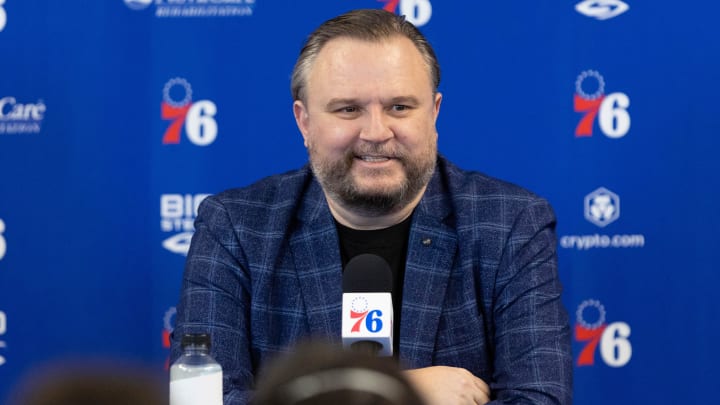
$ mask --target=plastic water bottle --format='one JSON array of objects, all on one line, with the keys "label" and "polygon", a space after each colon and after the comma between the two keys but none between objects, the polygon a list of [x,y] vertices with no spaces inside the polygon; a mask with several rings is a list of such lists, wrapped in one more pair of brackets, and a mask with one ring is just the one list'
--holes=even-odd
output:
[{"label": "plastic water bottle", "polygon": [[187,334],[182,336],[181,345],[183,353],[173,364],[170,369],[170,405],[223,405],[222,376],[222,367],[209,355],[210,343],[210,336],[206,334]]}]

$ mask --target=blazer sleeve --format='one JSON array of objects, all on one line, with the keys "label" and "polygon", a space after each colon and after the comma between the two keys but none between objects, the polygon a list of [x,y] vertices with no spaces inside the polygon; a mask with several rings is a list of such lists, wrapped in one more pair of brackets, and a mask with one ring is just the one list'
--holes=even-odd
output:
[{"label": "blazer sleeve", "polygon": [[180,340],[184,333],[208,333],[211,337],[211,354],[222,366],[223,378],[224,404],[243,405],[248,403],[254,381],[249,342],[249,324],[251,280],[241,245],[236,235],[228,210],[217,197],[212,196],[205,199],[200,206],[189,253],[187,258],[177,310],[176,324],[172,337],[171,360],[175,360],[180,354]]},{"label": "blazer sleeve", "polygon": [[545,200],[537,199],[527,205],[519,214],[514,221],[504,247],[497,276],[494,298],[493,314],[495,327],[494,341],[495,351],[493,382],[491,386],[494,396],[493,404],[572,404],[572,363],[569,322],[567,314],[561,302],[561,287],[558,274],[555,227],[555,217],[551,207]]}]

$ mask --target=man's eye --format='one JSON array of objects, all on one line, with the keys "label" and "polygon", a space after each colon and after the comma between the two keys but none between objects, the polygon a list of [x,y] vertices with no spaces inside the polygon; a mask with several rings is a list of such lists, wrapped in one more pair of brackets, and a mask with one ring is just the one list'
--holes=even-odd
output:
[{"label": "man's eye", "polygon": [[409,109],[409,106],[405,105],[393,105],[392,109],[395,111],[399,112],[401,111],[405,111]]},{"label": "man's eye", "polygon": [[353,106],[349,106],[347,107],[343,107],[338,110],[339,112],[344,113],[354,113],[358,111],[358,108]]}]

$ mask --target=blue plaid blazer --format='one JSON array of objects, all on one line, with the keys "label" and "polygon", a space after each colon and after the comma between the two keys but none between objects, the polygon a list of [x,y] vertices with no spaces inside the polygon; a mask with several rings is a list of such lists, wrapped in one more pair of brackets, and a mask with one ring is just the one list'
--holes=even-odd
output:
[{"label": "blue plaid blazer", "polygon": [[[408,247],[398,353],[402,366],[409,368],[443,365],[465,368],[489,384],[496,403],[571,404],[572,364],[568,318],[560,300],[561,288],[558,278],[554,213],[546,201],[518,187],[475,172],[464,172],[439,156],[436,172],[413,215]],[[249,187],[230,190],[208,198],[201,204],[183,278],[172,347],[172,360],[179,356],[179,338],[186,333],[211,333],[212,353],[224,369],[225,404],[247,404],[259,368],[273,355],[287,351],[300,340],[319,339],[339,343],[341,326],[342,269],[336,228],[321,188],[308,167],[292,172],[267,178]]]}]

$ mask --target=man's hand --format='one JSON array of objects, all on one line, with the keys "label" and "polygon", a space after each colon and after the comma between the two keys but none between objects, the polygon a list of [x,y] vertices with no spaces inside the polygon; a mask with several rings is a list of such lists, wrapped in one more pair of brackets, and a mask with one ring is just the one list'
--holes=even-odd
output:
[{"label": "man's hand", "polygon": [[490,389],[485,382],[465,369],[445,366],[435,366],[404,371],[406,376],[428,405],[478,405],[485,404],[490,401]]}]

